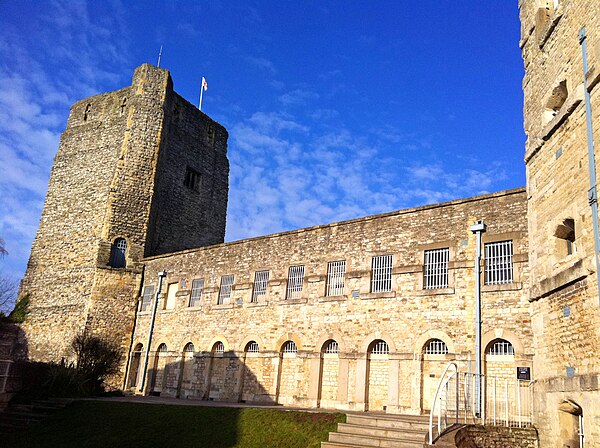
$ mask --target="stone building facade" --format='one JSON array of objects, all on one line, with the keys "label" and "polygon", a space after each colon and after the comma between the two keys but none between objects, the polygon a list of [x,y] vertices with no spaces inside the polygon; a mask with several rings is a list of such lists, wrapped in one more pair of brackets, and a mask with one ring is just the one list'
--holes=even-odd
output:
[{"label": "stone building facade", "polygon": [[227,131],[174,92],[169,72],[146,64],[136,69],[131,87],[85,99],[74,104],[53,165],[44,209],[20,293],[30,295],[30,313],[24,325],[30,357],[40,360],[55,360],[65,356],[67,347],[74,335],[85,329],[101,334],[115,336],[124,348],[129,346],[143,269],[142,257],[222,242],[224,238],[228,188]]},{"label": "stone building facade", "polygon": [[580,432],[584,434],[585,446],[600,447],[600,310],[591,208],[588,202],[589,176],[583,60],[579,34],[582,27],[586,27],[589,70],[586,75],[593,113],[591,118],[596,143],[600,140],[600,6],[596,0],[523,0],[519,2],[522,29],[521,45],[526,72],[523,82],[524,100],[524,125],[527,137],[525,160],[527,171],[528,213],[530,248],[532,323],[534,337],[535,405],[534,422],[539,429],[541,446],[580,446]]},{"label": "stone building facade", "polygon": [[[145,258],[144,295],[136,319],[127,387],[139,386],[152,315],[151,298],[157,287],[158,272],[167,271],[167,277],[159,298],[149,355],[148,393],[228,401],[273,402],[298,406],[411,413],[428,410],[443,369],[451,361],[457,361],[465,372],[475,351],[475,238],[469,226],[480,218],[489,225],[483,241],[486,248],[507,247],[511,257],[502,258],[502,268],[491,255],[486,261],[483,291],[483,341],[487,352],[485,370],[493,376],[513,379],[518,366],[532,366],[532,357],[528,294],[526,198],[523,188],[500,193],[186,251]],[[504,355],[491,350],[500,341],[507,341],[515,351]]]}]

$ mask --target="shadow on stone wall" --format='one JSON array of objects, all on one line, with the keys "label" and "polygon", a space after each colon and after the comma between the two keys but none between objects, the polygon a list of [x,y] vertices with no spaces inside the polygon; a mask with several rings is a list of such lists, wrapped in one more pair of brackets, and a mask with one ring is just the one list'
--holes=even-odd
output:
[{"label": "shadow on stone wall", "polygon": [[27,359],[28,355],[28,343],[25,334],[18,324],[7,322],[0,322],[0,410],[4,407],[12,397],[21,387],[21,375],[19,375],[19,362]]}]

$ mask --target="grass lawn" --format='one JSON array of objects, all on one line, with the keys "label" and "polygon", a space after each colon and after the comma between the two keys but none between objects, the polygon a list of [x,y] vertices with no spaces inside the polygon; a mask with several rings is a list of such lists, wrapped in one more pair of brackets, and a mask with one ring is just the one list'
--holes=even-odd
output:
[{"label": "grass lawn", "polygon": [[329,431],[336,430],[338,422],[346,420],[343,414],[310,413],[264,409],[163,405],[94,401],[79,401],[56,413],[40,424],[33,425],[23,432],[3,436],[0,445],[7,448],[64,447],[90,448],[95,447],[164,447],[169,448],[192,447],[221,448],[230,447],[251,448],[319,448],[321,440],[326,440]]}]

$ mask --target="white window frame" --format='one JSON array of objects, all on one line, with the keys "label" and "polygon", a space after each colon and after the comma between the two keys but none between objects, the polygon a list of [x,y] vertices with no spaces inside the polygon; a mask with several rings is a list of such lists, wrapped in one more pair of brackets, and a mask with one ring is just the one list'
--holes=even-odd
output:
[{"label": "white window frame", "polygon": [[219,289],[219,293],[218,297],[217,304],[222,304],[229,303],[230,299],[231,299],[234,281],[234,275],[224,275],[221,277],[221,281]]},{"label": "white window frame", "polygon": [[287,354],[296,354],[297,352],[297,346],[295,342],[291,340],[287,340],[284,344],[282,348],[282,353]]},{"label": "white window frame", "polygon": [[493,242],[485,243],[484,247],[485,269],[485,273],[484,284],[489,285],[496,285],[513,283],[514,279],[513,250],[513,240],[504,240]]},{"label": "white window frame", "polygon": [[448,348],[446,344],[443,340],[437,339],[432,339],[427,342],[425,347],[424,354],[429,355],[444,355],[448,353]]},{"label": "white window frame", "polygon": [[369,353],[375,355],[385,355],[389,354],[389,345],[386,341],[382,340],[377,340],[376,343],[371,346]]},{"label": "white window frame", "polygon": [[489,347],[486,354],[492,356],[514,356],[514,346],[508,341],[504,339],[496,339]]},{"label": "white window frame", "polygon": [[143,289],[142,299],[140,302],[140,312],[144,312],[147,311],[150,306],[151,306],[154,294],[154,285],[146,285]]},{"label": "white window frame", "polygon": [[337,341],[335,340],[329,340],[327,344],[324,349],[324,354],[338,354],[339,352],[339,346]]},{"label": "white window frame", "polygon": [[346,260],[340,260],[338,261],[334,261],[328,262],[327,278],[326,287],[326,296],[340,296],[344,294],[345,279],[346,267]]},{"label": "white window frame", "polygon": [[245,349],[246,353],[259,353],[260,349],[258,343],[255,341],[249,341],[246,345]]},{"label": "white window frame", "polygon": [[295,266],[290,266],[288,270],[288,277],[286,293],[286,299],[298,299],[302,297],[303,286],[304,280],[305,267],[302,265]]},{"label": "white window frame", "polygon": [[192,286],[189,303],[189,307],[199,307],[201,303],[202,295],[204,284],[204,278],[197,278],[192,281]]},{"label": "white window frame", "polygon": [[269,278],[269,273],[268,269],[263,271],[256,271],[255,274],[253,287],[253,291],[251,299],[251,303],[258,303],[260,297],[264,298],[267,293],[267,289]]},{"label": "white window frame", "polygon": [[449,262],[450,252],[449,248],[439,248],[435,249],[429,249],[424,251],[423,289],[439,289],[448,288],[449,284]]},{"label": "white window frame", "polygon": [[385,255],[380,255],[372,257],[372,265],[371,288],[371,293],[388,292],[392,292],[392,279],[393,257],[390,253]]}]

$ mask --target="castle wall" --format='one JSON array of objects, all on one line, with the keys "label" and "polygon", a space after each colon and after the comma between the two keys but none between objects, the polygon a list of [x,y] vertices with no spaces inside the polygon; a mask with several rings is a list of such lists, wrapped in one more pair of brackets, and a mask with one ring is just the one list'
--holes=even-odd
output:
[{"label": "castle wall", "polygon": [[[389,412],[420,412],[422,401],[423,346],[431,339],[439,338],[449,346],[449,353],[436,360],[440,365],[456,359],[465,370],[468,358],[473,359],[475,330],[474,269],[475,238],[468,226],[482,218],[489,226],[483,242],[512,240],[514,248],[514,281],[508,284],[483,286],[483,323],[484,343],[500,337],[509,340],[517,351],[510,366],[514,379],[516,365],[530,366],[532,354],[528,296],[527,237],[525,216],[527,199],[522,189],[495,194],[225,244],[146,259],[145,285],[156,285],[157,273],[164,269],[169,273],[160,297],[150,353],[152,358],[159,344],[166,343],[175,369],[179,369],[183,348],[190,341],[195,347],[192,380],[177,392],[175,383],[169,386],[165,394],[238,401],[241,393],[244,400],[277,402],[294,405],[331,407],[345,409],[385,409]],[[424,250],[445,247],[450,251],[449,288],[424,290],[423,285]],[[390,292],[371,292],[371,257],[391,253],[393,260],[392,287]],[[326,296],[327,263],[335,260],[347,261],[343,295]],[[296,299],[286,298],[288,267],[305,266],[302,294]],[[152,307],[138,313],[133,344],[146,345]],[[267,269],[270,274],[266,295],[252,304],[254,274]],[[235,275],[231,298],[217,305],[222,275]],[[204,278],[204,288],[198,306],[189,307],[192,281]],[[338,341],[339,351],[335,360],[321,353],[323,345],[329,338]],[[370,344],[377,339],[387,341],[389,354],[367,354]],[[165,309],[168,284],[179,285],[174,309]],[[224,344],[224,356],[229,358],[228,367],[221,366],[212,349],[219,340]],[[296,343],[297,354],[281,353],[283,344],[290,339]],[[246,344],[253,340],[259,344],[259,354],[244,353]],[[442,370],[426,366],[428,377],[437,383]],[[243,393],[242,376],[245,385],[254,384],[254,392]],[[248,355],[260,356],[259,360],[246,361]]]},{"label": "castle wall", "polygon": [[[579,446],[578,436],[572,443],[570,433],[561,422],[567,414],[561,407],[568,400],[576,403],[582,410],[586,446],[600,447],[600,390],[598,384],[600,369],[600,307],[598,295],[591,209],[588,203],[589,181],[587,151],[587,136],[583,81],[582,53],[577,34],[586,25],[590,69],[587,76],[591,97],[595,142],[600,141],[600,90],[598,86],[600,63],[600,10],[595,0],[560,0],[554,8],[554,2],[520,1],[522,29],[521,44],[526,73],[523,81],[525,129],[528,137],[526,151],[531,278],[532,322],[534,336],[535,404],[535,423],[539,430],[541,447],[575,443]],[[574,238],[567,233],[574,223]],[[574,239],[569,249],[567,238]]]}]

